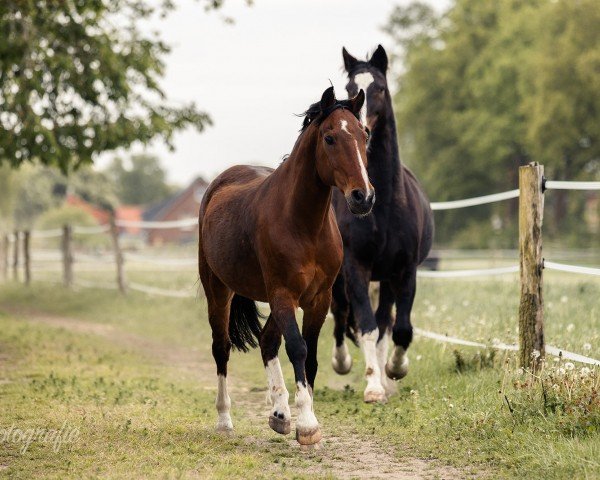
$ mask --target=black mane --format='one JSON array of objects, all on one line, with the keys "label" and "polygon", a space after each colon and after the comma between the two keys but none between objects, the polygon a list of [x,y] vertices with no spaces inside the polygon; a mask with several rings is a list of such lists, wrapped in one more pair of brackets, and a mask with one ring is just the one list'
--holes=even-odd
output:
[{"label": "black mane", "polygon": [[[310,124],[314,122],[318,125],[322,123],[332,112],[340,108],[347,109],[352,112],[351,104],[350,100],[336,100],[336,102],[330,107],[324,110],[321,109],[320,102],[313,103],[304,113],[298,116],[304,116],[301,132],[304,132]],[[355,117],[360,120],[359,116],[355,114]]]}]

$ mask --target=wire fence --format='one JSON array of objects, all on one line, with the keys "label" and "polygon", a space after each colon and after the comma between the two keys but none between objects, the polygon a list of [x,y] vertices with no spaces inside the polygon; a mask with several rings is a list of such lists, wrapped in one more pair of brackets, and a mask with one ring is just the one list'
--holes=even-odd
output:
[{"label": "wire fence", "polygon": [[[36,262],[53,262],[62,261],[66,270],[73,261],[73,253],[64,249],[70,248],[65,238],[67,231],[77,235],[99,235],[110,233],[117,228],[134,228],[142,230],[163,229],[189,229],[198,227],[198,218],[185,218],[177,220],[161,222],[143,221],[113,220],[113,225],[88,226],[73,226],[69,229],[33,230],[30,235],[35,239],[62,238],[62,253],[50,249],[36,251]],[[449,279],[506,275],[513,275],[520,272],[519,264],[489,268],[453,270],[419,270],[417,275],[421,278]],[[463,208],[519,198],[520,189],[454,201],[430,203],[433,211]],[[167,258],[128,253],[126,257],[128,262],[151,265],[162,269],[167,268],[196,267],[197,257]],[[501,350],[515,351],[519,349],[518,345],[499,343],[488,345],[420,329],[414,329],[417,335],[441,342],[480,348],[493,348]],[[125,283],[127,289],[148,295],[183,299],[197,297],[197,290],[176,290],[130,281]],[[78,264],[91,264],[90,272],[100,271],[97,264],[105,265],[107,271],[120,257],[122,264],[123,256],[116,234],[114,245],[115,250],[112,255],[91,255],[82,253],[77,255]],[[541,268],[580,275],[600,276],[600,268],[565,264],[544,260]],[[583,190],[600,190],[600,182],[543,181],[542,189]],[[546,353],[575,361],[593,365],[600,365],[600,361],[575,353],[566,351],[550,345],[545,345]],[[94,281],[79,278],[71,279],[72,285],[83,288],[117,289],[118,285],[113,283]],[[21,263],[17,257],[19,240],[23,238],[25,234],[18,232],[5,236],[5,244],[12,243],[15,256],[12,265],[15,270]],[[5,248],[3,263],[5,275],[9,261],[7,253],[9,248]],[[43,271],[43,267],[37,267],[36,271]],[[65,273],[64,278],[65,283],[69,276]]]}]

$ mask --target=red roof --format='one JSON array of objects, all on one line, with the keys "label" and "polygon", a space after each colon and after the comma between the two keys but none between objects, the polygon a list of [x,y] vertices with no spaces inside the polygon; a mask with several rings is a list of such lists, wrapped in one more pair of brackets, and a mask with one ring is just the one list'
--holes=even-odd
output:
[{"label": "red roof", "polygon": [[68,194],[65,201],[66,204],[71,206],[78,207],[85,211],[95,218],[99,224],[109,224],[109,212],[93,205],[87,202],[76,195]]}]

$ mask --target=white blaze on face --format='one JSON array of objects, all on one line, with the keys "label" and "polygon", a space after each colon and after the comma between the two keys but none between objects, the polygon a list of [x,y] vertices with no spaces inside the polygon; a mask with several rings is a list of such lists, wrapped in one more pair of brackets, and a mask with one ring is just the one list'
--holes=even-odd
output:
[{"label": "white blaze on face", "polygon": [[288,402],[289,398],[289,394],[286,388],[278,356],[267,362],[266,370],[269,390],[268,394],[273,405],[273,414],[283,414],[285,420],[291,420],[291,413]]},{"label": "white blaze on face", "polygon": [[366,195],[368,197],[370,196],[371,192],[368,176],[364,161],[360,152],[357,141],[352,135],[347,128],[348,122],[345,120],[341,120],[340,123],[341,130],[351,136],[354,142],[356,152],[360,170],[362,178],[364,182]]},{"label": "white blaze on face", "polygon": [[373,83],[374,79],[373,75],[369,72],[363,72],[354,76],[354,81],[358,88],[358,90],[362,89],[365,94],[365,100],[363,106],[361,110],[361,122],[366,126],[367,112],[367,90],[371,83]]}]

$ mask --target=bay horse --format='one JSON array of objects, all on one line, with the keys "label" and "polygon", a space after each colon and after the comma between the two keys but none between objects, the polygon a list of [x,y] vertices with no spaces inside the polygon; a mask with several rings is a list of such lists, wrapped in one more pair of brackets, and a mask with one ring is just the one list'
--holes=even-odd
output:
[{"label": "bay horse", "polygon": [[[343,48],[344,68],[348,75],[347,91],[350,96],[361,89],[367,94],[363,110],[367,126],[371,132],[367,150],[369,178],[377,192],[377,201],[369,218],[356,219],[343,209],[343,197],[334,193],[333,203],[344,246],[344,262],[333,288],[332,312],[335,320],[332,365],[337,374],[346,374],[351,370],[352,362],[345,340],[345,335],[360,345],[365,359],[367,385],[363,395],[366,402],[385,402],[395,386],[387,379],[399,380],[408,373],[407,350],[412,340],[413,332],[410,317],[416,290],[416,267],[425,260],[431,248],[434,228],[432,212],[426,195],[413,174],[400,162],[395,119],[386,78],[388,62],[385,50],[380,44],[369,60],[359,61]],[[375,314],[370,304],[369,284],[373,281],[380,281],[379,302]],[[394,344],[393,353],[388,361],[388,338],[390,334]],[[392,320],[392,306],[396,304],[396,317]]]},{"label": "bay horse", "polygon": [[[324,92],[320,101],[310,106],[305,113],[302,129],[290,155],[274,170],[266,167],[234,166],[220,174],[209,186],[202,200],[199,213],[199,274],[207,298],[209,322],[212,330],[212,352],[216,363],[218,390],[216,404],[218,414],[217,431],[230,431],[233,427],[230,412],[231,401],[227,389],[227,364],[232,346],[245,352],[259,344],[267,376],[269,392],[273,407],[269,419],[269,426],[278,433],[287,434],[291,429],[291,415],[288,403],[289,397],[278,358],[282,334],[288,356],[293,366],[297,390],[295,397],[297,409],[296,438],[300,444],[308,445],[320,442],[321,430],[313,409],[312,394],[317,368],[317,340],[331,302],[332,285],[342,264],[343,250],[342,241],[331,206],[332,190],[337,186],[352,215],[365,216],[371,211],[376,196],[366,174],[366,130],[358,119],[365,97],[361,90],[350,100],[338,101],[331,86]],[[272,311],[262,328],[255,301],[268,302]],[[299,306],[304,312],[301,334],[294,313]]]}]

